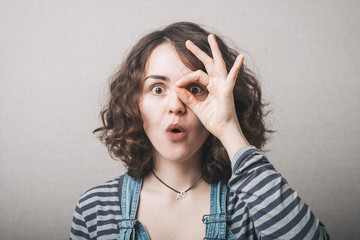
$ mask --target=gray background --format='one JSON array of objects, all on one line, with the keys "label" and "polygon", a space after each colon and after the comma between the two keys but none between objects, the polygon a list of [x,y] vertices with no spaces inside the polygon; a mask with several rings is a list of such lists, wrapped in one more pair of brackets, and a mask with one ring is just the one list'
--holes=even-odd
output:
[{"label": "gray background", "polygon": [[98,113],[105,100],[108,77],[112,74],[132,45],[144,34],[175,21],[184,20],[193,21],[207,26],[231,40],[245,52],[247,64],[259,74],[264,91],[264,96],[273,111],[268,120],[277,132],[267,146],[269,159],[326,225],[333,239],[357,239],[360,232],[359,184],[360,180],[359,107],[360,100],[359,89],[360,62],[359,1],[171,1],[44,1],[19,1],[1,0],[0,5],[0,108],[1,137],[0,142],[0,239],[68,239],[74,206],[79,196],[89,188],[124,173],[122,164],[111,159],[108,155],[106,149],[91,133],[100,124]]}]

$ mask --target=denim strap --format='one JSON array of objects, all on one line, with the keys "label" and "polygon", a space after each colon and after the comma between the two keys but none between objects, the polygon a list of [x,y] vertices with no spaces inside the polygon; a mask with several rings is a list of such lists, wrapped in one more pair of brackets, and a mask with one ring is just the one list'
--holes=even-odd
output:
[{"label": "denim strap", "polygon": [[139,196],[142,184],[142,179],[134,179],[126,174],[123,181],[121,200],[122,220],[118,223],[119,234],[117,238],[119,240],[135,240],[136,230],[135,226],[139,224],[139,223],[135,218],[139,200]]},{"label": "denim strap", "polygon": [[227,239],[226,235],[227,231],[227,227],[226,222],[228,221],[228,217],[226,213],[226,199],[227,187],[225,183],[220,181],[216,184],[211,184],[210,195],[210,214],[203,216],[203,223],[206,224],[206,233],[204,239]]}]

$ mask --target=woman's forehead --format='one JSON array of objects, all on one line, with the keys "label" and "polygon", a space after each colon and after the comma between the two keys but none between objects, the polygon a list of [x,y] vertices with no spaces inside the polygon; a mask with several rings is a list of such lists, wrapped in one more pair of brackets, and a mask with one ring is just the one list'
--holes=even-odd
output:
[{"label": "woman's forehead", "polygon": [[145,77],[152,74],[163,75],[167,76],[179,74],[185,74],[191,71],[182,61],[178,55],[176,49],[172,44],[168,43],[164,43],[155,48],[149,57],[145,69]]}]

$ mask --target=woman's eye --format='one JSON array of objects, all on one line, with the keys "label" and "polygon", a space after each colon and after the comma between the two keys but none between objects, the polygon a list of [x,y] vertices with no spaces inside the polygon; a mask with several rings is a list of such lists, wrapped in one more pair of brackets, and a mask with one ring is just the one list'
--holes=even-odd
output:
[{"label": "woman's eye", "polygon": [[188,87],[188,90],[191,94],[196,95],[202,94],[205,90],[201,87],[197,85],[192,85]]},{"label": "woman's eye", "polygon": [[153,86],[151,89],[152,92],[157,95],[161,94],[166,90],[161,86]]}]

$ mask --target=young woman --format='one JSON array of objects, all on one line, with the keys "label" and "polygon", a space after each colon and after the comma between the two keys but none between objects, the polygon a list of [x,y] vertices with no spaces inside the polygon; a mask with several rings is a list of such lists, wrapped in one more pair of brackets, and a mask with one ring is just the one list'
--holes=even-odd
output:
[{"label": "young woman", "polygon": [[329,239],[324,226],[275,169],[260,150],[266,142],[266,134],[271,132],[266,127],[263,119],[264,113],[259,82],[242,63],[244,57],[226,45],[224,41],[193,23],[179,22],[145,36],[135,45],[111,82],[109,103],[102,112],[103,126],[96,130],[112,155],[125,163],[128,173],[92,189],[82,195],[75,210],[70,239],[241,239]]}]

